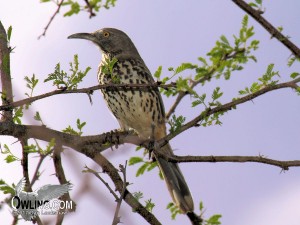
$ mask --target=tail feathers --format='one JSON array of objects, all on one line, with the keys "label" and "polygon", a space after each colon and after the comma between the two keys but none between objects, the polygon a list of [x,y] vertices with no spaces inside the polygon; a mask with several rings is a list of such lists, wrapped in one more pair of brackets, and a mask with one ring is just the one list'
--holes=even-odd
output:
[{"label": "tail feathers", "polygon": [[[170,193],[173,200],[183,213],[192,212],[194,209],[194,205],[192,197],[190,191],[181,171],[179,167],[176,163],[169,162],[162,158],[156,157],[160,168],[161,170],[168,187]],[[169,154],[173,154],[171,148],[169,144],[167,144],[160,149],[162,153]]]}]

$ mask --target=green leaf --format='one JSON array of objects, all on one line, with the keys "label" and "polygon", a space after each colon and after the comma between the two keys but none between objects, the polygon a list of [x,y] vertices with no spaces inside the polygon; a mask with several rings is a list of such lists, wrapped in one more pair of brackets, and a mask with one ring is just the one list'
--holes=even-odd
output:
[{"label": "green leaf", "polygon": [[83,132],[82,131],[83,128],[86,124],[86,122],[81,122],[79,118],[76,120],[77,127],[79,131],[78,134],[81,135],[82,135]]},{"label": "green leaf", "polygon": [[12,26],[9,26],[8,30],[7,31],[7,40],[10,41],[12,32]]},{"label": "green leaf", "polygon": [[41,152],[41,154],[45,154],[45,155],[51,152],[52,152],[53,149],[56,143],[55,138],[52,138],[46,147],[45,151]]},{"label": "green leaf", "polygon": [[18,160],[18,158],[13,155],[7,155],[7,157],[5,159],[6,163],[10,163]]},{"label": "green leaf", "polygon": [[79,132],[75,131],[70,125],[68,127],[62,130],[62,132],[74,135],[79,135]]},{"label": "green leaf", "polygon": [[230,46],[230,44],[227,38],[223,35],[220,37],[220,39],[223,43],[224,44],[227,46]]},{"label": "green leaf", "polygon": [[267,68],[266,74],[269,75],[272,73],[274,66],[274,64],[269,64]]},{"label": "green leaf", "polygon": [[138,169],[136,173],[136,177],[140,176],[140,175],[144,174],[145,170],[147,169],[148,165],[146,162],[145,164],[144,164]]},{"label": "green leaf", "polygon": [[294,72],[289,76],[294,79],[298,76],[300,75],[298,72]]},{"label": "green leaf", "polygon": [[186,118],[180,115],[179,117],[176,117],[175,113],[169,121],[170,129],[169,128],[170,133],[173,133],[171,134],[178,132],[180,129],[182,125],[185,121]]},{"label": "green leaf", "polygon": [[248,24],[248,15],[245,15],[242,20],[242,28],[245,29],[247,28]]},{"label": "green leaf", "polygon": [[174,74],[173,76],[178,74],[179,73],[180,73],[188,69],[193,69],[197,68],[197,65],[189,63],[183,63],[175,69]]},{"label": "green leaf", "polygon": [[34,117],[35,120],[38,121],[42,121],[41,117],[38,111],[37,111]]},{"label": "green leaf", "polygon": [[207,224],[212,225],[218,225],[222,223],[219,221],[222,216],[222,215],[217,214],[212,216],[207,220]]},{"label": "green leaf", "polygon": [[138,201],[143,198],[143,193],[139,191],[138,192],[134,192],[133,194],[134,198],[138,200]]},{"label": "green leaf", "polygon": [[54,85],[61,89],[63,88],[68,90],[72,90],[76,89],[78,85],[83,79],[87,74],[91,68],[87,67],[84,71],[79,70],[79,66],[78,55],[74,55],[74,57],[73,62],[70,62],[70,70],[71,74],[69,75],[63,70],[61,70],[60,65],[60,63],[57,63],[55,67],[54,72],[48,75],[48,77],[43,81],[45,82],[52,81]]},{"label": "green leaf", "polygon": [[71,4],[71,6],[70,10],[63,15],[64,17],[71,16],[74,14],[78,14],[80,11],[80,5],[76,2],[71,2],[70,6]]},{"label": "green leaf", "polygon": [[170,202],[167,206],[166,208],[169,209],[170,213],[171,211],[171,216],[172,220],[176,220],[175,219],[178,214],[180,214],[180,209],[172,202]]},{"label": "green leaf", "polygon": [[254,93],[260,90],[262,86],[262,84],[257,83],[259,82],[255,82],[251,85],[250,90],[251,91],[249,92]]},{"label": "green leaf", "polygon": [[155,206],[155,205],[152,201],[152,199],[148,199],[150,200],[146,200],[145,203],[146,204],[145,207],[149,212],[153,212],[152,211]]},{"label": "green leaf", "polygon": [[156,161],[149,163],[149,165],[147,169],[148,172],[157,167],[158,165],[157,161]]},{"label": "green leaf", "polygon": [[215,88],[213,92],[212,97],[213,100],[217,100],[219,98],[223,95],[223,92],[220,92],[220,87],[216,87],[218,88]]},{"label": "green leaf", "polygon": [[258,8],[258,5],[252,2],[248,3],[249,6],[256,8]]},{"label": "green leaf", "polygon": [[135,164],[143,162],[143,159],[140,157],[131,157],[129,160],[128,165],[131,165],[129,166],[134,165],[135,165]]},{"label": "green leaf", "polygon": [[1,190],[4,194],[8,194],[15,195],[15,189],[7,184],[4,180],[0,179],[0,192]]},{"label": "green leaf", "polygon": [[192,107],[194,107],[198,105],[203,104],[205,105],[205,101],[206,95],[205,93],[200,96],[198,95],[195,96],[196,100],[192,102]]},{"label": "green leaf", "polygon": [[198,60],[202,62],[204,66],[207,66],[208,64],[205,58],[202,57],[198,57]]},{"label": "green leaf", "polygon": [[161,75],[162,70],[162,66],[159,66],[157,70],[155,71],[154,76],[155,77],[159,80]]},{"label": "green leaf", "polygon": [[21,105],[20,107],[14,108],[13,122],[18,124],[22,124],[21,119],[23,116],[23,108]]},{"label": "green leaf", "polygon": [[201,213],[204,208],[204,205],[202,201],[200,201],[199,208],[199,209]]}]

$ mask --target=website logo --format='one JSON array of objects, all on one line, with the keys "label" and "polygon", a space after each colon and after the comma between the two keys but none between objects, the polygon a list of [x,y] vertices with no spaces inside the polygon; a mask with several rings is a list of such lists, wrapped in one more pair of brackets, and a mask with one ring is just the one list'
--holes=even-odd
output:
[{"label": "website logo", "polygon": [[66,211],[72,210],[73,206],[73,201],[64,201],[56,199],[67,193],[71,190],[72,186],[71,184],[55,185],[46,185],[40,188],[33,192],[24,192],[25,182],[26,184],[25,178],[22,178],[16,186],[15,191],[15,195],[11,201],[11,205],[13,209],[13,213],[22,216],[22,218],[28,221],[33,219],[39,215],[48,215],[50,214],[55,215],[61,213],[66,213]]}]

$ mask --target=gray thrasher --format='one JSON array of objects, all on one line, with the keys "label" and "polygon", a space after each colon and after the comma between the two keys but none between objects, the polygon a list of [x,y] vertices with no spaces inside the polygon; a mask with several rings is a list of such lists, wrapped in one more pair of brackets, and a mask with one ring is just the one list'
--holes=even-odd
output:
[{"label": "gray thrasher", "polygon": [[[113,77],[117,77],[118,83],[125,84],[152,84],[155,82],[151,74],[130,38],[123,32],[117,29],[111,28],[106,28],[90,33],[76,33],[67,38],[72,38],[85,39],[91,41],[99,47],[102,52],[102,59],[99,67],[98,78],[100,84],[106,84],[113,83]],[[146,91],[137,89],[132,90],[110,89],[102,89],[103,96],[109,108],[117,119],[122,129],[126,129],[133,128],[142,139],[149,139],[151,136],[154,140],[159,140],[166,136],[165,114],[163,102],[160,94],[157,88],[150,88]],[[183,213],[193,212],[194,208],[194,204],[191,194],[181,171],[176,163],[168,162],[165,159],[155,156],[163,175],[173,200]],[[108,60],[111,60],[116,57],[117,61],[113,67],[112,74],[105,73],[102,68]],[[166,144],[158,150],[167,155],[174,155],[170,145]]]}]

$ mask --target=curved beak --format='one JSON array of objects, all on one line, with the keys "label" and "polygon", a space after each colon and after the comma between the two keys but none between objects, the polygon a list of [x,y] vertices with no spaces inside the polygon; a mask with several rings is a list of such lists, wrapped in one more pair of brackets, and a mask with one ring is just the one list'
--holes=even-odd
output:
[{"label": "curved beak", "polygon": [[93,33],[77,33],[73,34],[69,36],[68,35],[68,39],[83,39],[91,41],[95,43],[99,42],[98,41],[96,37]]}]

